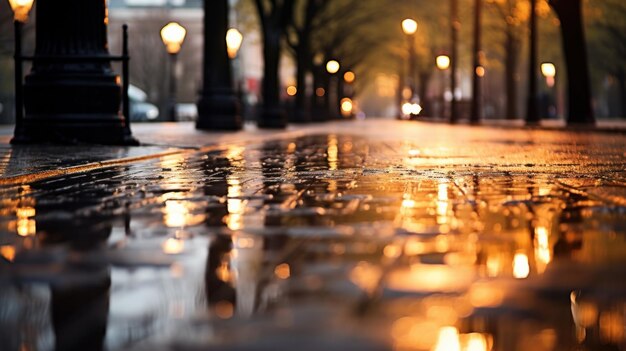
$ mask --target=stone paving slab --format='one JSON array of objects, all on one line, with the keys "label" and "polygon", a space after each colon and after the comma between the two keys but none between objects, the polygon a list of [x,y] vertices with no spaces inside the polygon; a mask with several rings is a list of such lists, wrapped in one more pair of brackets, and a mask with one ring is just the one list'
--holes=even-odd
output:
[{"label": "stone paving slab", "polygon": [[[0,184],[0,350],[50,350],[60,348],[123,350],[353,350],[621,350],[626,344],[623,332],[626,307],[626,136],[616,134],[576,133],[536,130],[510,130],[389,121],[326,124],[280,133],[260,134],[251,139],[207,140],[205,133],[191,136],[180,126],[185,143],[213,146],[18,183]],[[175,139],[173,130],[161,131]]]}]

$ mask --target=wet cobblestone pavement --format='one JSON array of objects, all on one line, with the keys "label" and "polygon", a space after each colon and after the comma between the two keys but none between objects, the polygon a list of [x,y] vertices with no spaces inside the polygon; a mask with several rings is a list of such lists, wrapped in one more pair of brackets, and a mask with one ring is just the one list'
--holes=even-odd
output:
[{"label": "wet cobblestone pavement", "polygon": [[453,127],[391,122],[341,127],[326,133],[243,143],[225,143],[211,151],[190,152],[0,187],[0,350],[289,350],[626,350],[626,137],[618,134],[592,134]]}]

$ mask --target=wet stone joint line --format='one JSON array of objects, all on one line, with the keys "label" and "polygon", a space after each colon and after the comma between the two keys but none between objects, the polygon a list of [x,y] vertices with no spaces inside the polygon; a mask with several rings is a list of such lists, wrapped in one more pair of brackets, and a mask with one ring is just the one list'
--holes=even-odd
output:
[{"label": "wet stone joint line", "polygon": [[218,151],[179,154],[0,188],[0,350],[287,350],[619,350],[625,347],[626,281],[626,161],[617,146],[610,155],[593,155],[573,161],[557,142],[549,145],[540,155],[544,163],[525,162],[526,145],[511,149],[503,142],[479,143],[479,151],[422,147],[419,142],[389,141],[344,134],[322,134],[241,145],[226,145]]}]

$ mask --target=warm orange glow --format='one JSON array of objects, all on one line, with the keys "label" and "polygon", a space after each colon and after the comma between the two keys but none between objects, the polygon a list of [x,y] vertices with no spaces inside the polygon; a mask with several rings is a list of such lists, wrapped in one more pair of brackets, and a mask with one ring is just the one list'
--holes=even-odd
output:
[{"label": "warm orange glow", "polygon": [[341,108],[342,114],[344,117],[349,116],[352,114],[353,108],[353,101],[349,98],[343,98],[341,101]]},{"label": "warm orange glow", "polygon": [[232,303],[228,301],[223,301],[216,303],[214,311],[217,316],[218,317],[222,319],[227,319],[231,318],[234,314],[234,307]]},{"label": "warm orange glow", "polygon": [[478,77],[484,77],[484,76],[486,72],[484,67],[482,66],[478,66],[477,68],[476,66],[475,72]]},{"label": "warm orange glow", "polygon": [[542,74],[546,77],[555,77],[556,73],[556,68],[554,64],[552,63],[542,63],[541,66],[541,70]]},{"label": "warm orange glow", "polygon": [[349,277],[352,282],[356,285],[362,289],[367,292],[373,292],[377,285],[382,275],[382,271],[380,267],[369,263],[364,261],[357,264],[351,271]]},{"label": "warm orange glow", "polygon": [[338,145],[338,140],[336,136],[334,135],[329,135],[328,138],[327,156],[327,160],[329,165],[329,170],[337,170],[339,165],[338,162],[339,158],[337,157],[339,156],[338,151],[339,150]]},{"label": "warm orange glow", "polygon": [[433,351],[461,351],[461,346],[460,342],[458,328],[450,326],[442,327],[439,331],[437,343]]},{"label": "warm orange glow", "polygon": [[162,40],[165,45],[169,54],[177,54],[180,50],[185,38],[186,34],[186,29],[178,23],[174,22],[170,22],[162,28],[160,33]]},{"label": "warm orange glow", "polygon": [[9,0],[9,4],[14,12],[14,19],[19,22],[25,23],[28,19],[28,16],[34,2],[34,0]]},{"label": "warm orange glow", "polygon": [[232,28],[227,31],[226,38],[227,49],[229,58],[233,59],[236,58],[238,52],[240,48],[243,41],[243,36],[236,28]]},{"label": "warm orange glow", "polygon": [[174,238],[168,238],[162,245],[162,249],[165,254],[171,254],[169,255],[180,254],[184,249],[184,241],[180,239]]},{"label": "warm orange glow", "polygon": [[402,252],[402,248],[400,246],[393,244],[389,244],[387,245],[386,245],[383,251],[384,256],[390,258],[396,258],[400,256]]},{"label": "warm orange glow", "polygon": [[243,215],[245,212],[245,206],[246,204],[244,200],[239,197],[242,195],[242,187],[239,180],[235,178],[229,178],[227,181],[228,186],[227,195],[227,207],[228,215],[226,219],[226,224],[229,229],[234,230],[240,230],[243,226]]},{"label": "warm orange glow", "polygon": [[412,19],[408,18],[402,21],[402,28],[404,33],[408,35],[413,35],[417,31],[418,25],[416,21]]},{"label": "warm orange glow", "polygon": [[478,282],[473,284],[468,293],[469,300],[471,305],[476,308],[487,307],[496,307],[502,304],[504,298],[504,294],[502,290],[495,286],[491,285],[487,283]]},{"label": "warm orange glow", "polygon": [[16,231],[18,235],[23,236],[30,236],[36,234],[36,221],[32,217],[36,216],[36,211],[34,207],[28,206],[24,206],[16,208],[16,218],[17,216],[16,225]]},{"label": "warm orange glow", "polygon": [[537,269],[539,273],[543,273],[545,271],[546,267],[552,260],[551,253],[549,241],[549,233],[547,227],[540,226],[535,229],[534,246],[535,260],[537,264]]},{"label": "warm orange glow", "polygon": [[513,264],[513,274],[515,278],[519,279],[523,279],[528,277],[530,273],[530,268],[528,256],[524,253],[516,253],[514,257]]},{"label": "warm orange glow", "polygon": [[292,85],[293,86],[288,86],[286,90],[287,91],[287,95],[291,96],[295,96],[297,93],[297,89],[296,87]]},{"label": "warm orange glow", "polygon": [[275,267],[274,274],[280,279],[285,280],[289,278],[290,276],[290,266],[286,263],[282,263]]},{"label": "warm orange glow", "polygon": [[355,73],[351,71],[349,71],[344,74],[344,81],[349,84],[353,83],[355,81],[356,77]]},{"label": "warm orange glow", "polygon": [[10,245],[3,245],[5,246],[0,246],[0,256],[11,262],[13,262],[15,258],[16,252],[16,250],[14,246]]},{"label": "warm orange glow", "polygon": [[337,73],[339,70],[340,69],[340,65],[338,61],[335,60],[331,60],[327,62],[326,67],[328,73],[333,74]]},{"label": "warm orange glow", "polygon": [[450,57],[446,55],[441,55],[436,57],[436,64],[439,70],[445,70],[449,68],[450,64]]},{"label": "warm orange glow", "polygon": [[164,217],[164,221],[167,227],[181,227],[185,226],[187,222],[187,218],[189,215],[189,211],[186,205],[186,201],[176,200],[169,200],[165,202]]},{"label": "warm orange glow", "polygon": [[325,89],[320,87],[315,90],[316,96],[321,97],[323,97],[325,94]]},{"label": "warm orange glow", "polygon": [[231,282],[232,277],[231,273],[228,259],[222,259],[222,261],[219,267],[215,271],[217,278],[224,282]]},{"label": "warm orange glow", "polygon": [[464,335],[466,338],[466,344],[464,350],[467,351],[489,351],[489,344],[487,339],[485,335],[478,333],[471,333]]}]

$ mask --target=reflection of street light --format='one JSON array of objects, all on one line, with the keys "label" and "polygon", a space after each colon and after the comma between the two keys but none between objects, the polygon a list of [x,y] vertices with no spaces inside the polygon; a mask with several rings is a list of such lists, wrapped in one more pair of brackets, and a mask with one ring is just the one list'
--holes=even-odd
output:
[{"label": "reflection of street light", "polygon": [[338,61],[335,60],[331,60],[327,62],[326,67],[328,73],[333,74],[337,73],[339,70],[340,69],[340,65]]},{"label": "reflection of street light", "polygon": [[15,131],[14,136],[23,135],[22,129],[23,127],[23,110],[22,67],[22,50],[21,46],[23,24],[28,20],[28,15],[32,7],[34,0],[9,0],[10,5],[14,13],[14,42],[15,82]]},{"label": "reflection of street light", "polygon": [[227,49],[229,58],[233,59],[236,58],[238,52],[241,46],[243,40],[243,36],[236,28],[232,28],[227,31],[226,37]]},{"label": "reflection of street light", "polygon": [[166,47],[167,51],[170,55],[170,65],[169,106],[170,112],[169,116],[171,121],[176,121],[176,76],[175,72],[177,60],[177,56],[180,50],[186,35],[186,29],[176,22],[170,22],[162,28],[160,33],[162,40]]}]

